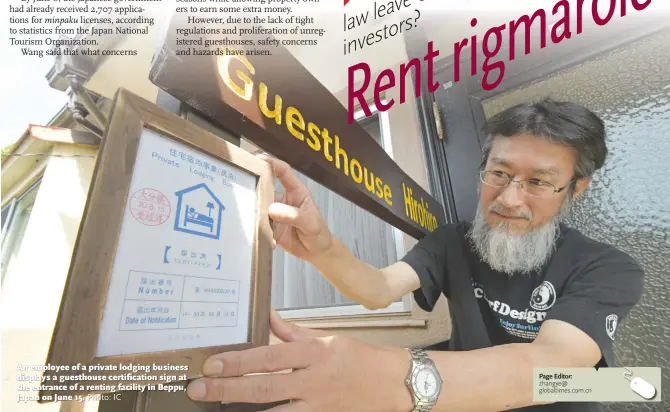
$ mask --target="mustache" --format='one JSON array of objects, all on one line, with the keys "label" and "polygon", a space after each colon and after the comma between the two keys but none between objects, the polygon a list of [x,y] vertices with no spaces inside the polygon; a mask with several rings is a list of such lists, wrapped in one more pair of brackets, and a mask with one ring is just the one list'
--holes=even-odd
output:
[{"label": "mustache", "polygon": [[522,218],[531,221],[532,219],[532,215],[529,211],[528,213],[507,208],[497,203],[494,203],[488,208],[490,212],[495,212],[507,216]]}]

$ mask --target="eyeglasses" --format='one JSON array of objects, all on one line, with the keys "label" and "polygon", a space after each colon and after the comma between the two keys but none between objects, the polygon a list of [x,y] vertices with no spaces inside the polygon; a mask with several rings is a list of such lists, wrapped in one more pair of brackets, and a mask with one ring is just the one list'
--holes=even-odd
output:
[{"label": "eyeglasses", "polygon": [[524,193],[534,197],[550,197],[556,193],[560,193],[572,183],[572,179],[564,187],[558,188],[552,184],[538,179],[516,180],[512,180],[511,176],[505,172],[495,171],[480,171],[479,174],[481,182],[490,186],[498,188],[503,188],[507,186],[512,182],[517,182]]}]

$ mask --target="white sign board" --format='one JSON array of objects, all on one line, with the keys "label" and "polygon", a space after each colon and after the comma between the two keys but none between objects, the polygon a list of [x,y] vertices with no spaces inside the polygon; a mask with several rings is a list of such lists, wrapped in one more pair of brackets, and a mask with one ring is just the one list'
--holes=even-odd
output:
[{"label": "white sign board", "polygon": [[250,341],[250,307],[253,241],[257,214],[256,177],[236,167],[144,128],[140,142],[118,242],[96,352],[98,357],[245,343]]}]

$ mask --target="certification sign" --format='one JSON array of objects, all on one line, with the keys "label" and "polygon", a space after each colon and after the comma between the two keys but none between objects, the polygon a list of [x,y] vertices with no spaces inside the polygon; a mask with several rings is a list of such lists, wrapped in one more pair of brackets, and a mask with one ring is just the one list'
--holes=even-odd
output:
[{"label": "certification sign", "polygon": [[98,342],[97,356],[105,356],[244,343],[248,338],[253,239],[256,207],[256,177],[219,160],[148,130],[144,130],[140,141],[132,180],[122,225]]}]

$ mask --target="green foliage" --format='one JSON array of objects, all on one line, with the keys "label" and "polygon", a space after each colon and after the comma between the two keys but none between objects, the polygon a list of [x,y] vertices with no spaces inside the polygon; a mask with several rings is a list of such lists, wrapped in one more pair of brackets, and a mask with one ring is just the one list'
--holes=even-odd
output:
[{"label": "green foliage", "polygon": [[2,148],[1,155],[3,159],[11,150],[13,145],[9,145]]}]

